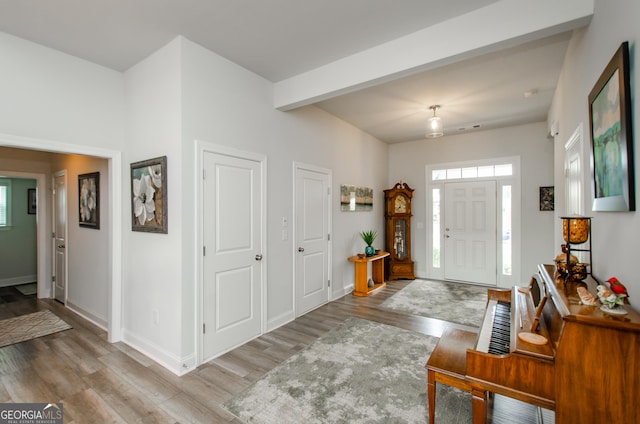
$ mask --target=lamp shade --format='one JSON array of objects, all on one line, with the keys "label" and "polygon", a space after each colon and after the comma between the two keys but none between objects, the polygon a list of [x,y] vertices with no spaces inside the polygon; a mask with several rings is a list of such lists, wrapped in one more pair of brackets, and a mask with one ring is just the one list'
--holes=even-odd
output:
[{"label": "lamp shade", "polygon": [[426,137],[430,138],[434,138],[438,137],[443,136],[443,126],[442,119],[436,115],[436,111],[441,106],[437,105],[429,106],[433,111],[433,116],[427,120],[426,129]]}]

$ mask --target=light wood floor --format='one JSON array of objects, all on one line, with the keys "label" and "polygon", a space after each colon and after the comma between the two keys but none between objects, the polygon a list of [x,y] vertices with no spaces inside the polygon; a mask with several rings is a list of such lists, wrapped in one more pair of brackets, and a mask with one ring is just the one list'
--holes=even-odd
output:
[{"label": "light wood floor", "polygon": [[[369,298],[360,298],[349,295],[323,306],[204,365],[184,376],[178,377],[123,343],[108,344],[105,332],[51,300],[37,301],[34,296],[23,298],[2,297],[0,304],[0,320],[45,309],[49,309],[73,326],[73,329],[18,344],[0,348],[0,402],[63,402],[65,423],[226,423],[240,423],[220,405],[238,393],[295,353],[306,347],[348,317],[354,316],[440,337],[446,322],[379,309],[378,305],[410,282],[404,281],[390,282],[384,290]],[[533,413],[531,423],[538,422]]]}]

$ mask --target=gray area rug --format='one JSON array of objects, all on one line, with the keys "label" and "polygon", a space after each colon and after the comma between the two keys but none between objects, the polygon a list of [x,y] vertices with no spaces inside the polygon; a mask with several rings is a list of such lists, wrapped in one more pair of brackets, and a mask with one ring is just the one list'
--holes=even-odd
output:
[{"label": "gray area rug", "polygon": [[[427,423],[426,371],[424,366],[438,339],[433,337],[387,325],[356,318],[350,318],[309,346],[266,374],[263,378],[224,404],[225,408],[244,422],[270,424],[307,423]],[[438,384],[437,395],[437,416],[438,422],[455,423],[471,422],[470,394]]]},{"label": "gray area rug", "polygon": [[392,310],[446,321],[471,326],[480,327],[486,307],[488,287],[467,284],[427,280],[416,280],[382,303],[380,307]]},{"label": "gray area rug", "polygon": [[37,312],[0,321],[0,347],[2,347],[40,337],[44,336],[72,328],[70,325],[48,310]]}]

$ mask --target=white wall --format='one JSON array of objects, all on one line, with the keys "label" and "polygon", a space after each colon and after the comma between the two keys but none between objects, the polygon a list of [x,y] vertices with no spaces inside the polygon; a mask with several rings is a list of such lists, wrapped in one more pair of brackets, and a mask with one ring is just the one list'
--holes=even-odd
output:
[{"label": "white wall", "polygon": [[436,139],[426,139],[391,145],[389,149],[389,185],[402,180],[415,189],[412,205],[413,212],[412,223],[412,254],[417,276],[427,277],[427,228],[431,220],[426,217],[425,168],[427,164],[434,164],[517,156],[521,157],[522,185],[522,263],[519,281],[528,282],[531,274],[535,272],[538,263],[551,260],[555,257],[553,246],[553,213],[539,211],[539,187],[553,185],[553,144],[546,137],[546,123],[536,123],[500,129],[480,131],[448,136]]},{"label": "white wall", "polygon": [[[564,145],[578,125],[583,123],[585,132],[583,157],[589,164],[590,150],[590,136],[588,112],[588,95],[607,64],[622,42],[630,41],[632,121],[633,132],[636,139],[634,157],[636,172],[635,185],[638,192],[638,171],[640,152],[637,142],[640,113],[636,100],[640,97],[640,85],[638,79],[637,53],[640,30],[636,20],[640,14],[640,3],[635,0],[622,0],[616,1],[596,0],[594,16],[589,27],[575,32],[570,42],[548,121],[558,121],[559,133],[555,138],[555,184],[559,191],[556,198],[564,195],[563,182]],[[593,275],[603,281],[614,275],[629,289],[631,304],[638,308],[640,295],[640,283],[637,279],[637,247],[633,235],[640,234],[640,217],[637,212],[591,212],[591,187],[585,187],[584,193],[586,214],[592,218]],[[555,245],[562,243],[560,222],[556,219],[555,232]],[[560,216],[565,207],[560,203],[555,215]]]},{"label": "white wall", "polygon": [[[197,274],[194,248],[197,228],[193,216],[194,198],[195,140],[266,155],[268,159],[267,190],[267,317],[269,330],[293,318],[293,240],[281,241],[281,217],[293,222],[293,162],[297,161],[331,169],[333,173],[333,292],[336,297],[345,293],[353,283],[353,270],[346,258],[365,248],[355,239],[358,230],[369,228],[382,229],[382,210],[380,202],[372,213],[340,214],[338,202],[339,183],[368,185],[381,194],[387,180],[387,145],[314,107],[286,113],[272,109],[272,83],[185,39],[179,37],[125,73],[127,106],[130,133],[125,160],[129,162],[164,155],[168,156],[169,235],[125,232],[124,273],[125,304],[124,309],[125,339],[175,371],[193,366],[196,347]],[[152,322],[156,310],[160,319],[158,326]],[[129,189],[122,199],[127,206]]]},{"label": "white wall", "polygon": [[181,43],[177,39],[125,72],[125,82],[127,129],[127,144],[124,150],[123,163],[128,164],[167,155],[168,234],[162,234],[132,231],[130,173],[130,166],[123,166],[123,180],[127,186],[123,191],[122,203],[125,214],[123,220],[123,295],[124,299],[123,312],[124,337],[126,341],[154,358],[169,368],[180,369],[184,361],[188,361],[189,352],[184,352],[181,339],[184,329],[182,323],[182,287],[193,282],[182,278],[185,265],[182,260],[184,221],[182,215],[182,203],[189,200],[186,184],[182,177],[183,159],[181,145],[182,112],[181,107]]},{"label": "white wall", "polygon": [[0,32],[0,117],[0,133],[85,145],[121,149],[124,143],[123,77],[120,73],[7,34]]},{"label": "white wall", "polygon": [[[107,206],[109,189],[108,170],[108,164],[106,160],[84,156],[52,154],[51,167],[53,173],[65,169],[67,178],[67,232],[66,251],[68,264],[67,273],[67,307],[81,314],[95,323],[106,329],[108,325],[108,295],[111,282],[109,268],[109,235],[111,231],[110,222],[110,210]],[[100,172],[100,226],[98,230],[79,226],[79,198],[78,175],[93,172]]]},{"label": "white wall", "polygon": [[[78,145],[121,149],[124,144],[124,95],[122,74],[4,33],[0,34],[0,133],[16,139],[23,137],[30,141],[52,141],[56,148]],[[106,219],[103,228],[87,237],[77,237],[77,211],[70,206],[69,217],[75,217],[75,221],[70,221],[70,237],[67,244],[80,256],[69,255],[70,275],[74,286],[69,288],[74,303],[84,315],[101,325],[106,323],[108,298],[105,294],[109,288],[105,286],[111,275],[106,265],[110,257],[108,237],[108,212],[104,211]],[[37,225],[47,227],[45,233],[50,235],[51,219],[50,173],[52,161],[67,161],[54,155],[9,149],[3,151],[0,168],[46,175],[38,204],[46,211],[46,218]],[[51,248],[49,235],[45,241],[39,240],[45,251],[39,258],[48,277],[38,283],[51,284]],[[83,172],[70,161],[69,166],[70,176]],[[72,193],[77,191],[77,177],[68,180]],[[84,250],[78,250],[77,243],[83,245]],[[91,261],[81,256],[93,255]],[[108,191],[108,182],[103,185]]]},{"label": "white wall", "polygon": [[[267,299],[268,327],[272,328],[293,316],[293,268],[294,246],[292,237],[287,241],[281,241],[281,217],[287,218],[290,226],[289,233],[293,236],[293,162],[300,162],[330,169],[333,174],[332,200],[333,210],[332,244],[333,248],[332,290],[335,298],[349,291],[353,284],[353,268],[347,257],[364,250],[364,245],[357,236],[358,231],[370,228],[383,232],[382,190],[386,188],[387,174],[387,145],[315,107],[308,107],[290,112],[281,112],[272,108],[272,83],[187,40],[182,38],[183,68],[183,160],[185,164],[183,195],[193,199],[193,162],[194,141],[199,140],[267,155],[268,161],[268,199],[267,246],[268,252]],[[372,212],[346,213],[339,210],[339,184],[351,184],[372,187],[378,196]],[[183,263],[191,265],[195,230],[195,222],[184,222]],[[183,273],[185,280],[194,281],[193,268]],[[191,286],[185,286],[184,294],[196,301]]]}]

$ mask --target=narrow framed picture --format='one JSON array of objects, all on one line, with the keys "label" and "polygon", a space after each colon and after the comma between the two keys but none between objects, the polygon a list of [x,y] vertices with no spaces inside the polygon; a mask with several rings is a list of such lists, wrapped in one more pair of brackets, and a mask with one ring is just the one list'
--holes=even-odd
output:
[{"label": "narrow framed picture", "polygon": [[138,162],[131,164],[131,190],[132,230],[137,231],[168,234],[168,216],[167,211],[168,207],[167,192],[167,156],[156,158]]},{"label": "narrow framed picture", "polygon": [[100,193],[99,188],[100,184],[100,175],[98,171],[93,173],[90,173],[78,175],[79,210],[79,226],[82,227],[96,229],[100,229]]},{"label": "narrow framed picture", "polygon": [[36,214],[37,208],[37,197],[36,190],[37,189],[34,188],[30,189],[26,189],[28,190],[28,194],[27,198],[28,202],[28,214]]},{"label": "narrow framed picture", "polygon": [[589,94],[589,114],[592,150],[591,155],[593,211],[635,211],[634,165],[633,142],[629,65],[629,42],[624,42],[615,53]]},{"label": "narrow framed picture", "polygon": [[554,211],[554,186],[548,186],[544,187],[539,187],[539,207],[540,211]]}]

